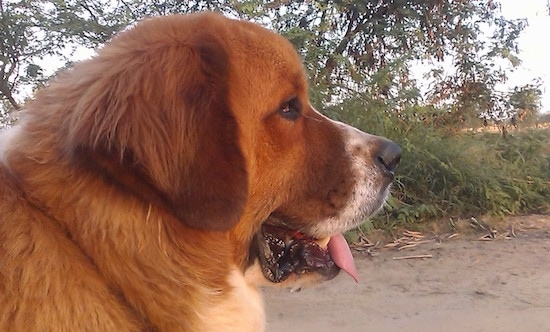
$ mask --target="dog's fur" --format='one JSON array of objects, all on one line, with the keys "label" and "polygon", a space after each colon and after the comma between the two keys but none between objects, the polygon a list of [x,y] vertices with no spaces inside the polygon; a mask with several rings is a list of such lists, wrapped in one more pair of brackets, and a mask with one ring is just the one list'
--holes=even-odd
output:
[{"label": "dog's fur", "polygon": [[[307,98],[307,86],[300,60],[290,44],[281,37],[254,24],[230,20],[214,13],[148,19],[119,34],[92,59],[83,62],[62,74],[27,104],[19,124],[1,136],[0,170],[0,331],[260,331],[263,327],[263,311],[256,278],[257,262],[249,255],[252,237],[270,216],[285,220],[286,225],[319,239],[353,227],[384,204],[390,180],[378,156],[388,141],[327,119],[312,109]],[[307,279],[309,274],[294,277],[290,280]]]}]

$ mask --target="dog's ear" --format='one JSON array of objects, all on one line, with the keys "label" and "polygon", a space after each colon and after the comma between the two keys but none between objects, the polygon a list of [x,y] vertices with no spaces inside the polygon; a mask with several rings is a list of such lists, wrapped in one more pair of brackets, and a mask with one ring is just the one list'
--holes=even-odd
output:
[{"label": "dog's ear", "polygon": [[[97,78],[87,88],[76,109],[66,123],[69,135],[69,146],[99,160],[100,169],[114,182],[144,199],[160,202],[183,223],[191,227],[207,230],[228,230],[238,222],[246,203],[248,188],[245,160],[239,145],[239,128],[228,102],[228,56],[220,41],[211,35],[196,36],[184,41],[178,40],[159,34],[148,44],[141,31],[130,31],[124,33],[101,51],[97,57],[82,66],[89,76],[92,71]],[[80,74],[77,67],[73,75]]]}]

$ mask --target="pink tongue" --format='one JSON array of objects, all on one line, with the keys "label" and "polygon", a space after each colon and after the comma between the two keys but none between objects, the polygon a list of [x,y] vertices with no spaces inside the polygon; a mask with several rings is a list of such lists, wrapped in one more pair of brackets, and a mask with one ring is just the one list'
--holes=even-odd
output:
[{"label": "pink tongue", "polygon": [[335,264],[347,273],[358,283],[358,278],[352,254],[348,245],[343,235],[341,234],[336,234],[331,237],[328,244],[328,249],[331,257]]}]

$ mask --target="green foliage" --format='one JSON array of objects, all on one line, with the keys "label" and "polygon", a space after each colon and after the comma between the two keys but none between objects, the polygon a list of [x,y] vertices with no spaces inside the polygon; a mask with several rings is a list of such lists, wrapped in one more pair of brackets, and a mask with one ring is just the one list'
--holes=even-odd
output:
[{"label": "green foliage", "polygon": [[372,99],[354,98],[323,110],[330,116],[351,124],[365,131],[388,137],[401,145],[403,153],[390,199],[380,215],[366,222],[366,230],[372,227],[390,230],[397,225],[408,225],[451,217],[466,217],[484,214],[493,215],[513,215],[529,213],[550,213],[550,129],[533,129],[510,133],[505,139],[498,133],[473,133],[466,131],[449,130],[449,126],[437,126],[439,118],[427,120],[426,115],[434,112],[433,108],[410,105],[398,113],[388,111],[392,106]]},{"label": "green foliage", "polygon": [[523,110],[528,111],[531,116],[536,115],[540,111],[541,105],[541,97],[542,93],[541,88],[541,84],[540,80],[536,80],[531,84],[527,84],[523,86],[516,87],[509,93],[508,98],[510,104],[514,109],[519,110]]},{"label": "green foliage", "polygon": [[43,69],[38,63],[48,56],[53,56],[67,60],[76,45],[94,48],[111,38],[114,33],[125,25],[123,19],[119,21],[118,10],[107,11],[109,1],[71,1],[55,0],[51,1],[41,0],[9,0],[0,2],[0,100],[5,101],[13,109],[19,109],[22,102],[15,97],[23,86],[34,88],[42,85],[50,78],[44,75]]},{"label": "green foliage", "polygon": [[[250,17],[267,24],[288,37],[298,49],[304,58],[312,83],[315,87],[315,96],[324,102],[333,102],[335,97],[340,100],[364,93],[379,99],[400,100],[404,98],[419,100],[418,86],[411,72],[411,65],[419,62],[432,64],[434,70],[430,74],[433,83],[427,100],[431,103],[442,105],[452,111],[453,123],[458,123],[477,116],[479,112],[491,109],[495,86],[506,81],[506,72],[519,64],[517,38],[526,25],[526,20],[508,20],[501,16],[499,2],[480,0],[458,1],[439,0],[427,1],[406,0],[388,1],[371,0],[353,1],[319,0],[311,1],[256,1],[247,1]],[[251,5],[256,4],[255,12]]]},{"label": "green foliage", "polygon": [[374,221],[377,226],[389,227],[396,223],[407,224],[449,217],[465,217],[484,214],[495,215],[513,215],[529,213],[550,213],[550,147],[547,143],[550,139],[550,131],[534,130],[508,135],[505,140],[498,134],[479,134],[463,133],[453,136],[420,126],[416,127],[412,135],[399,139],[403,149],[403,156],[394,190],[394,197],[389,203],[383,215]]}]

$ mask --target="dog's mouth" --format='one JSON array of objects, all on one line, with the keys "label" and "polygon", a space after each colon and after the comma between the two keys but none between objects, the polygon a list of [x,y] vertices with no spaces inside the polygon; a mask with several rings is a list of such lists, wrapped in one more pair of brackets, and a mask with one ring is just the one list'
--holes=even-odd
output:
[{"label": "dog's mouth", "polygon": [[316,239],[302,232],[290,229],[282,225],[275,225],[264,223],[254,239],[262,272],[265,278],[272,282],[277,283],[285,281],[292,274],[300,275],[314,272],[321,275],[327,280],[334,278],[342,269],[357,281],[358,280],[352,254],[343,234],[337,234],[321,239]]}]

